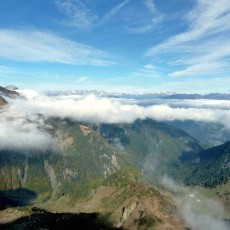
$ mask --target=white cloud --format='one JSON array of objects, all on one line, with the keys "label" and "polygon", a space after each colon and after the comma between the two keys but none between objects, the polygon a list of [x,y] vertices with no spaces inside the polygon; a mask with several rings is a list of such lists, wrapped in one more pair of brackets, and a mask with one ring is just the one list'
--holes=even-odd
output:
[{"label": "white cloud", "polygon": [[156,13],[157,12],[155,4],[153,0],[144,0],[144,3],[148,9],[151,13]]},{"label": "white cloud", "polygon": [[131,1],[129,0],[125,0],[119,4],[115,6],[101,17],[91,8],[84,3],[83,1],[77,0],[56,0],[55,2],[58,9],[63,13],[64,17],[64,18],[61,22],[63,25],[77,28],[84,31],[89,31],[105,23],[118,14],[121,9],[128,3]]},{"label": "white cloud", "polygon": [[0,150],[7,149],[15,150],[13,149],[22,150],[33,150],[37,149],[42,151],[55,148],[57,142],[55,140],[47,131],[50,127],[47,126],[42,118],[29,112],[25,113],[21,111],[17,110],[13,110],[9,107],[2,110],[1,109],[0,118],[1,127],[0,132]]},{"label": "white cloud", "polygon": [[126,0],[116,6],[110,11],[105,14],[103,18],[101,23],[105,23],[106,22],[117,14],[129,1],[130,3],[130,0]]},{"label": "white cloud", "polygon": [[91,29],[94,25],[98,18],[97,15],[92,12],[92,10],[87,7],[82,1],[76,0],[56,0],[55,3],[58,8],[64,15],[65,16],[63,20],[62,19],[62,24],[67,26],[79,28],[79,29],[87,31]]},{"label": "white cloud", "polygon": [[222,63],[218,62],[214,63],[216,62],[212,63],[204,63],[192,65],[188,67],[183,70],[176,71],[169,74],[169,76],[174,77],[188,76],[201,75],[206,75],[216,73],[218,73],[219,68],[223,67],[225,65]]},{"label": "white cloud", "polygon": [[146,69],[154,69],[154,66],[152,64],[148,64],[143,67]]},{"label": "white cloud", "polygon": [[92,95],[78,95],[49,97],[44,95],[40,95],[33,91],[29,90],[19,91],[28,99],[8,99],[8,106],[0,111],[0,121],[1,125],[0,136],[0,149],[7,148],[14,148],[41,149],[54,148],[56,144],[55,140],[49,133],[51,127],[47,126],[45,120],[49,117],[69,118],[81,122],[98,123],[131,123],[138,119],[143,119],[150,118],[158,121],[179,120],[189,120],[218,123],[223,124],[225,128],[230,129],[229,121],[230,119],[230,101],[206,100],[157,100],[153,101],[154,104],[146,107],[138,105],[133,100],[109,98]]},{"label": "white cloud", "polygon": [[42,62],[59,63],[77,65],[82,65],[86,64],[88,65],[103,66],[107,66],[113,63],[104,58],[108,55],[101,50],[97,49],[93,47],[78,43],[72,41],[58,36],[54,34],[40,31],[31,31],[27,30],[23,31],[17,30],[6,30],[2,29],[0,32],[0,58],[8,60],[30,62]]},{"label": "white cloud", "polygon": [[[227,0],[214,1],[204,0],[197,0],[194,7],[185,18],[186,18],[188,25],[187,31],[174,35],[164,42],[147,50],[145,54],[147,56],[153,56],[166,53],[174,56],[174,60],[169,63],[177,66],[181,69],[176,72],[170,74],[170,76],[185,76],[194,74],[195,75],[212,74],[212,70],[207,69],[200,72],[199,65],[215,64],[216,68],[214,74],[219,73],[223,73],[227,70],[229,70],[227,57],[230,57],[229,45],[230,27],[229,23],[230,17],[230,2]],[[167,58],[165,62],[168,62]]]},{"label": "white cloud", "polygon": [[135,71],[137,72],[132,73],[131,76],[138,77],[145,77],[156,78],[158,75],[158,73],[154,66],[150,64],[146,64],[148,65],[143,66],[143,68],[139,68],[139,69]]},{"label": "white cloud", "polygon": [[[198,202],[194,199],[186,200],[182,202],[182,207],[181,214],[185,221],[191,228],[196,230],[205,229],[214,230],[218,229],[225,230],[229,229],[227,223],[223,221],[223,219],[214,216],[219,216],[223,218],[224,213],[224,209],[221,203],[218,202],[214,200],[209,199],[197,193],[195,196],[199,198],[200,202]],[[212,212],[214,213],[209,213]]]},{"label": "white cloud", "polygon": [[83,96],[77,95],[71,96],[48,97],[42,96],[34,97],[28,100],[11,100],[9,101],[11,108],[16,111],[29,111],[33,114],[42,114],[47,117],[56,116],[63,118],[67,118],[66,117],[74,119],[78,121],[90,122],[115,123],[131,123],[137,119],[151,118],[159,121],[170,120],[191,120],[207,122],[214,122],[223,124],[226,128],[230,128],[229,122],[230,118],[230,106],[229,101],[206,100],[184,101],[159,101],[152,105],[147,107],[143,107],[129,102],[126,100],[119,100],[110,98],[100,97],[93,95],[85,95]]},{"label": "white cloud", "polygon": [[175,183],[175,181],[170,178],[166,174],[161,178],[159,178],[159,182],[163,185],[166,190],[173,192],[179,193],[180,195],[178,200],[176,201],[179,206],[179,210],[186,223],[191,229],[198,230],[205,229],[214,230],[218,229],[225,230],[229,229],[227,224],[224,220],[226,217],[225,210],[222,203],[217,201],[218,200],[211,199],[205,196],[196,190],[190,187],[186,187],[181,184]]}]

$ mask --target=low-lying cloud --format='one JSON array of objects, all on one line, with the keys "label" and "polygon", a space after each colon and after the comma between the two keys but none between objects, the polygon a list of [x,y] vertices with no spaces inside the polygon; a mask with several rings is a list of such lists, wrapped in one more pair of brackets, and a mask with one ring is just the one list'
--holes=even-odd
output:
[{"label": "low-lying cloud", "polygon": [[134,100],[115,98],[100,97],[93,94],[87,95],[80,95],[58,96],[51,97],[29,90],[21,90],[20,93],[27,99],[13,99],[7,98],[8,104],[4,109],[0,110],[0,121],[1,125],[0,136],[0,150],[7,147],[14,148],[49,148],[54,145],[55,141],[48,131],[50,127],[45,124],[45,120],[50,117],[69,118],[80,122],[99,123],[131,123],[138,119],[143,119],[150,118],[158,121],[189,120],[219,123],[223,125],[226,129],[230,129],[230,101],[208,100],[166,100],[158,99],[152,100],[151,105],[147,106],[143,106]]},{"label": "low-lying cloud", "polygon": [[167,190],[177,194],[177,201],[179,206],[179,210],[181,215],[189,227],[194,230],[201,230],[205,229],[214,230],[218,229],[225,230],[229,229],[229,223],[223,219],[226,218],[226,212],[222,204],[218,201],[207,197],[202,194],[196,190],[190,187],[186,187],[181,184],[176,183],[175,181],[166,175],[165,175],[159,180],[166,190]]},{"label": "low-lying cloud", "polygon": [[44,151],[49,149],[53,149],[57,141],[50,135],[48,131],[51,127],[45,124],[43,118],[33,114],[27,113],[20,111],[13,110],[9,107],[10,108],[6,108],[0,112],[0,122],[1,126],[0,133],[0,151],[5,149],[16,150],[39,150]]},{"label": "low-lying cloud", "polygon": [[92,94],[90,95],[75,95],[50,97],[43,95],[32,94],[35,95],[27,100],[11,100],[11,105],[14,109],[33,112],[33,114],[40,113],[48,117],[53,116],[64,118],[70,118],[78,121],[94,123],[131,123],[138,119],[150,118],[158,121],[189,120],[219,123],[230,129],[230,125],[228,121],[230,120],[230,101],[210,100],[153,100],[152,105],[146,106],[142,106],[126,99],[120,99],[101,97]]}]

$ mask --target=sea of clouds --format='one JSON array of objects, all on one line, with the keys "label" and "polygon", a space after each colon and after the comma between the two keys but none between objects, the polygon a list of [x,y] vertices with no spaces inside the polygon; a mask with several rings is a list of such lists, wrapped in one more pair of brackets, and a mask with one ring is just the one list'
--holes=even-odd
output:
[{"label": "sea of clouds", "polygon": [[51,127],[45,122],[48,117],[69,118],[79,122],[100,123],[131,123],[138,119],[143,119],[150,118],[159,121],[188,120],[217,123],[222,124],[225,128],[230,130],[230,101],[224,100],[194,100],[152,99],[147,106],[139,100],[123,98],[117,98],[101,97],[94,94],[80,95],[56,96],[48,96],[44,94],[40,94],[32,90],[17,90],[25,98],[15,98],[17,99],[6,98],[8,105],[0,110],[0,121],[1,125],[0,134],[0,149],[7,148],[31,148],[42,147],[46,149],[55,144],[55,140],[48,131]]},{"label": "sea of clouds", "polygon": [[[6,98],[8,104],[0,109],[0,122],[1,126],[0,133],[0,151],[6,149],[25,149],[34,150],[32,149],[46,150],[54,147],[58,143],[52,133],[52,127],[46,122],[49,117],[57,117],[62,119],[67,118],[80,122],[99,123],[131,123],[138,119],[143,119],[150,118],[159,121],[169,121],[178,120],[183,121],[187,120],[218,123],[230,130],[230,101],[224,100],[190,100],[156,99],[148,100],[148,105],[143,101],[134,99],[101,97],[93,94],[85,95],[53,96],[49,96],[30,90],[17,90],[25,98],[15,98],[17,99]],[[194,191],[193,193],[199,198],[199,202],[195,199],[186,198],[181,201],[181,214],[188,225],[195,229],[229,229],[225,222],[206,213],[203,214],[196,210],[195,206],[205,205],[206,209],[216,210],[220,213],[224,212],[222,205],[218,202],[206,198]],[[190,192],[180,185],[176,185],[171,179],[166,176],[161,181],[163,185],[171,190],[180,191],[186,194]]]}]

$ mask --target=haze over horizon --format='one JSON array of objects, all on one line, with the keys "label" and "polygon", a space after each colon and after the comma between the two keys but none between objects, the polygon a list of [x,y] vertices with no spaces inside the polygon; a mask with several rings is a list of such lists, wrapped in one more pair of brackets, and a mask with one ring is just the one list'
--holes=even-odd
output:
[{"label": "haze over horizon", "polygon": [[15,85],[21,88],[30,88],[40,91],[52,89],[56,90],[77,89],[116,91],[116,90],[131,91],[153,91],[157,90],[179,92],[212,93],[210,92],[228,93],[230,82],[229,70],[230,44],[229,40],[230,32],[230,0],[213,1],[205,0],[177,0],[173,1],[145,0],[113,0],[109,1],[103,0],[49,0],[45,1],[41,0],[32,1],[24,0],[19,1],[13,0],[8,1],[2,0],[0,11],[0,85]]}]

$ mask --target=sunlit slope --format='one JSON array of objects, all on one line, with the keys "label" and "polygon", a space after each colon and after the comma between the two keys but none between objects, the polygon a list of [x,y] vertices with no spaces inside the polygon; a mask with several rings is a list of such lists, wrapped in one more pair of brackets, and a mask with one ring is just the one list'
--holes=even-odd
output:
[{"label": "sunlit slope", "polygon": [[[6,227],[11,228],[14,226],[33,226],[33,228],[68,228],[72,222],[76,226],[84,228],[86,222],[90,223],[90,229],[115,229],[187,229],[187,228],[178,211],[173,200],[168,194],[157,189],[139,182],[139,175],[137,171],[130,168],[118,170],[103,180],[99,187],[92,189],[90,193],[86,199],[75,201],[69,197],[61,197],[56,200],[50,200],[44,203],[37,204],[39,208],[23,208],[15,210],[9,209],[0,212],[0,227]],[[102,223],[101,228],[97,228],[98,223]],[[17,216],[13,215],[16,211]]]},{"label": "sunlit slope", "polygon": [[114,172],[120,167],[117,153],[112,146],[97,133],[86,126],[68,121],[62,121],[58,119],[51,119],[47,122],[53,127],[49,132],[58,140],[56,144],[51,150],[41,151],[33,149],[13,150],[1,150],[0,155],[0,190],[7,190],[19,188],[27,188],[39,194],[45,194],[54,198],[67,194],[71,194],[72,197],[77,196],[86,195],[90,188],[96,184],[98,180],[102,179]]}]

